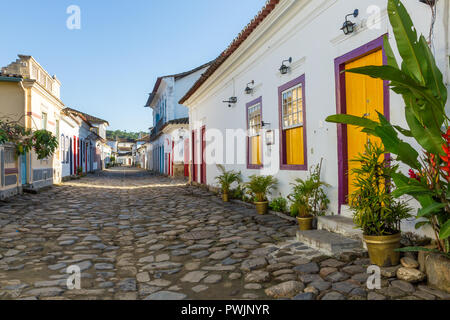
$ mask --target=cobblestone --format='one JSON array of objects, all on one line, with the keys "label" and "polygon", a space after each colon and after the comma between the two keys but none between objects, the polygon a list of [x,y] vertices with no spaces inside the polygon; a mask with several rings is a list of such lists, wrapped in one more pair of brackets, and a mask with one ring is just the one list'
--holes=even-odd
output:
[{"label": "cobblestone", "polygon": [[[23,194],[0,204],[0,299],[47,299],[51,300],[70,299],[164,300],[169,299],[266,299],[291,298],[299,300],[354,299],[447,299],[446,294],[419,284],[420,290],[404,282],[393,282],[391,286],[386,278],[382,290],[368,291],[365,286],[369,260],[350,253],[335,257],[328,257],[295,240],[297,226],[292,222],[273,215],[258,216],[254,210],[235,203],[225,203],[208,191],[136,169],[116,168],[101,173],[63,184],[37,194]],[[66,285],[71,265],[81,269],[81,289],[69,290]],[[385,275],[394,276],[398,268],[384,270]]]}]

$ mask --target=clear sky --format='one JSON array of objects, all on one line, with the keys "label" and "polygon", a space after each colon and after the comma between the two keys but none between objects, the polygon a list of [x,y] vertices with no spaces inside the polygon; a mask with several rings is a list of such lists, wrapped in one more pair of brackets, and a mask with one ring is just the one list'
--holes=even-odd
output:
[{"label": "clear sky", "polygon": [[[152,124],[151,110],[143,107],[158,76],[186,71],[201,65],[217,57],[264,5],[265,0],[101,0],[67,0],[14,1],[0,0],[0,66],[5,66],[16,59],[18,54],[32,55],[51,75],[56,75],[62,83],[61,98],[66,105],[110,121],[110,130],[147,131]],[[65,12],[70,5],[78,5],[81,10],[81,30],[69,30],[66,26],[66,21],[70,15]]]}]

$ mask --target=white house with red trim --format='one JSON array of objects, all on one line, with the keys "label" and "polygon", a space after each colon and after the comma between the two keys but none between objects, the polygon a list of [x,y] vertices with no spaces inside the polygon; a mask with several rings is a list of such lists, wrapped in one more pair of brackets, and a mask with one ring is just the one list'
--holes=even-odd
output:
[{"label": "white house with red trim", "polygon": [[62,177],[64,178],[76,175],[80,173],[88,173],[103,169],[103,164],[105,157],[103,149],[106,144],[106,140],[97,133],[99,128],[91,123],[91,119],[99,119],[87,114],[71,108],[65,108],[62,113],[62,118],[60,134],[60,142],[59,147],[62,155],[61,159],[62,167]]},{"label": "white house with red trim", "polygon": [[[326,117],[338,113],[346,113],[375,118],[378,110],[395,123],[404,125],[403,99],[389,89],[387,83],[367,77],[342,73],[346,68],[386,63],[382,37],[388,36],[398,60],[399,56],[388,17],[386,0],[317,0],[311,1],[271,0],[208,69],[179,102],[189,108],[190,133],[193,138],[190,144],[192,181],[216,187],[215,177],[219,174],[216,163],[224,164],[227,170],[240,170],[245,179],[254,174],[271,174],[279,179],[279,188],[272,196],[288,195],[296,178],[306,178],[309,168],[323,160],[322,179],[331,185],[327,192],[331,202],[330,213],[346,215],[350,214],[346,201],[351,184],[350,178],[347,174],[352,156],[361,150],[367,137],[358,131],[325,122]],[[437,1],[436,18],[432,32],[432,45],[439,68],[443,71],[447,86],[450,80],[449,62],[450,44],[449,1]],[[432,24],[430,7],[421,0],[403,1],[419,32],[428,37]],[[346,19],[356,24],[354,32],[346,34],[341,29]],[[405,230],[414,231],[414,223],[407,223]]]},{"label": "white house with red trim", "polygon": [[184,106],[178,103],[179,99],[183,96],[202,75],[211,64],[211,62],[189,71],[177,74],[159,77],[155,83],[154,88],[147,101],[146,106],[153,109],[153,120],[154,126],[150,133],[150,141],[147,150],[147,159],[149,170],[175,177],[188,177],[189,173],[187,163],[188,155],[185,151],[185,146],[188,146],[189,133],[188,129],[189,125],[188,113],[188,109]]}]

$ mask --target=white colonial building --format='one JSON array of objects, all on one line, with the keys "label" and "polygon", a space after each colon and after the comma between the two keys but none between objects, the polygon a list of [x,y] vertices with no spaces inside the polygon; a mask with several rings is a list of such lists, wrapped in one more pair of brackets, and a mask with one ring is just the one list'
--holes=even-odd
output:
[{"label": "white colonial building", "polygon": [[153,90],[145,106],[153,109],[153,123],[155,125],[150,134],[149,165],[150,170],[171,176],[182,177],[188,176],[187,160],[189,156],[184,147],[189,145],[188,118],[188,109],[178,102],[212,63],[208,63],[197,68],[183,73],[172,75],[159,77],[156,82]]},{"label": "white colonial building", "polygon": [[[306,178],[309,168],[323,160],[322,179],[331,185],[328,192],[331,202],[330,211],[336,214],[349,215],[346,198],[352,188],[350,178],[346,173],[351,165],[349,160],[362,150],[366,138],[359,130],[325,122],[326,117],[340,112],[376,118],[378,110],[395,124],[405,125],[402,97],[389,90],[387,82],[353,74],[344,74],[343,70],[359,66],[385,64],[386,60],[382,38],[387,35],[400,62],[388,17],[386,0],[319,0],[309,1],[287,0],[271,0],[220,56],[180,101],[189,108],[190,130],[193,141],[189,146],[193,155],[192,180],[201,183],[216,187],[215,178],[219,173],[215,163],[223,163],[228,170],[240,170],[245,178],[255,174],[273,174],[279,179],[279,187],[274,196],[289,194],[295,178]],[[449,61],[450,45],[449,1],[437,1],[436,20],[434,25],[432,44],[439,68],[443,71],[447,85],[450,80]],[[432,25],[430,9],[423,1],[402,1],[411,15],[418,32],[428,36]],[[356,30],[346,35],[341,29],[346,18],[356,24]],[[404,230],[414,230],[411,222]]]}]

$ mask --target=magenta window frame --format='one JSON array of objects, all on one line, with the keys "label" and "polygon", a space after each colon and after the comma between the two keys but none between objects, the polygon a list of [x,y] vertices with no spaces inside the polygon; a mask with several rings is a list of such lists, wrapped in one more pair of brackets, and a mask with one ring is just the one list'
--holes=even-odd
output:
[{"label": "magenta window frame", "polygon": [[247,134],[246,143],[247,157],[246,155],[247,165],[247,169],[254,170],[258,170],[263,168],[264,161],[263,152],[263,140],[261,137],[261,165],[257,165],[253,164],[250,163],[250,138],[248,134],[250,127],[249,129],[248,109],[253,106],[259,103],[261,107],[261,122],[263,118],[263,111],[262,96],[260,96],[260,97],[247,103],[245,108],[246,114]]},{"label": "magenta window frame", "polygon": [[[280,170],[303,171],[308,171],[307,142],[307,123],[306,112],[305,77],[305,73],[299,77],[288,82],[278,88],[279,126],[279,140],[280,146],[279,150],[280,158]],[[290,165],[286,164],[285,134],[283,126],[282,93],[287,90],[299,85],[301,84],[302,88],[302,97],[303,131],[303,140],[304,165]]]},{"label": "magenta window frame", "polygon": [[[383,64],[387,66],[387,58],[384,46],[384,37],[388,35],[387,33],[354,50],[335,59],[335,74],[336,96],[336,114],[346,114],[346,102],[345,69],[345,64],[370,54],[380,49],[383,51]],[[347,125],[337,124],[338,159],[338,203],[339,201],[338,213],[341,214],[341,206],[347,204],[348,202],[346,198],[349,188],[347,176],[348,168],[348,156],[347,152],[348,148],[347,133]],[[389,81],[384,81],[384,86],[383,90],[384,98],[384,115],[390,122],[390,94]],[[386,153],[386,160],[390,161],[390,155]]]}]

